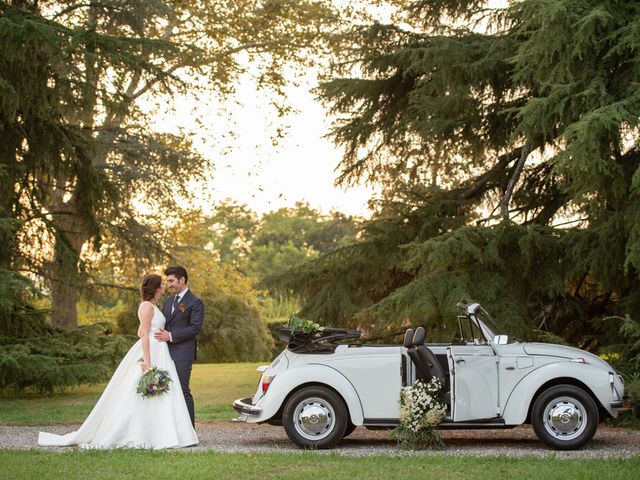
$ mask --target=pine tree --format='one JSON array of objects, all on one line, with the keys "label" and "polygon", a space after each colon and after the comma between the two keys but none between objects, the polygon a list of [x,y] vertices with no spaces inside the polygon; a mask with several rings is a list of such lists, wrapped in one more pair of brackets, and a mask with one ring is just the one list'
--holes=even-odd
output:
[{"label": "pine tree", "polygon": [[50,281],[53,323],[60,328],[77,327],[76,302],[79,288],[87,283],[83,251],[96,252],[105,237],[138,257],[152,260],[167,247],[141,219],[135,203],[141,198],[161,212],[179,211],[178,197],[191,198],[190,184],[211,170],[211,164],[195,153],[188,139],[179,136],[151,133],[137,101],[146,96],[200,87],[198,82],[209,81],[210,89],[222,94],[232,90],[234,81],[247,69],[238,57],[242,54],[255,64],[259,83],[280,92],[285,82],[281,71],[286,62],[304,63],[304,52],[325,48],[326,27],[335,21],[331,10],[315,2],[288,0],[272,2],[237,1],[207,2],[106,0],[102,2],[0,2],[0,107],[3,113],[2,135],[8,140],[1,151],[3,165],[14,165],[26,158],[31,171],[25,178],[9,168],[7,189],[22,189],[20,221],[32,222],[22,230],[23,243],[42,241],[29,256],[29,269]]},{"label": "pine tree", "polygon": [[392,335],[408,324],[427,326],[431,339],[443,338],[456,313],[455,302],[462,297],[484,303],[507,331],[524,338],[533,336],[536,329],[547,329],[583,348],[596,349],[620,330],[602,319],[615,315],[640,318],[640,202],[640,156],[638,129],[640,110],[639,3],[608,0],[526,0],[509,2],[506,7],[491,9],[483,1],[425,1],[389,2],[399,7],[393,24],[374,24],[356,28],[351,34],[355,47],[338,65],[333,79],[324,84],[319,95],[338,119],[331,135],[345,150],[338,179],[343,183],[363,181],[382,184],[383,192],[373,203],[376,211],[361,233],[362,240],[325,256],[279,279],[280,288],[295,288],[308,299],[302,314],[326,323],[355,325],[382,335]]},{"label": "pine tree", "polygon": [[102,381],[108,379],[114,369],[133,342],[132,338],[119,335],[110,335],[110,325],[98,324],[68,332],[60,332],[26,338],[7,337],[0,335],[0,389],[10,389],[16,391],[32,388],[40,392],[52,392],[57,389]]}]

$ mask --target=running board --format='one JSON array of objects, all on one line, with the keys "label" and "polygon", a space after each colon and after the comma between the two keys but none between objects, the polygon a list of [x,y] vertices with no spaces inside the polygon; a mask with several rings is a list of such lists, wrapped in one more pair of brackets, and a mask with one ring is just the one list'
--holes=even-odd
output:
[{"label": "running board", "polygon": [[512,428],[518,425],[507,425],[503,418],[496,418],[492,419],[485,419],[456,422],[450,421],[444,421],[438,425],[437,429],[489,429]]},{"label": "running board", "polygon": [[[459,422],[454,422],[447,419],[438,425],[437,429],[507,429],[516,427],[518,425],[506,425],[503,418],[496,418],[492,419],[484,419]],[[365,418],[363,422],[363,426],[368,427],[378,427],[385,428],[398,426],[399,422],[399,419],[381,419],[371,419]]]},{"label": "running board", "polygon": [[371,426],[372,427],[396,427],[399,423],[399,419],[389,418],[381,418],[373,419],[365,418],[363,421],[363,426],[367,427]]}]

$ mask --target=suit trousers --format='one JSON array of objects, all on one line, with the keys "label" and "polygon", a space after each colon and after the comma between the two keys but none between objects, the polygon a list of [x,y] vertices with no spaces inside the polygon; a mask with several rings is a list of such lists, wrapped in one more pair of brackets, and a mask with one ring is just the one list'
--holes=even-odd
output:
[{"label": "suit trousers", "polygon": [[194,402],[190,390],[190,380],[193,361],[174,361],[180,383],[192,424],[195,428],[195,421]]}]

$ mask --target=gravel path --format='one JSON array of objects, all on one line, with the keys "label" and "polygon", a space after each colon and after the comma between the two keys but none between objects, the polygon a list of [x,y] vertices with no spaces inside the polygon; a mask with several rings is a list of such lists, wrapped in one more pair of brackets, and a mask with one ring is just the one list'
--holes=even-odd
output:
[{"label": "gravel path", "polygon": [[[580,451],[552,451],[539,442],[531,427],[519,427],[509,430],[466,430],[442,432],[447,448],[443,451],[414,453],[420,455],[470,455],[477,456],[500,455],[515,457],[529,455],[541,457],[552,456],[559,458],[596,458],[619,457],[627,458],[640,455],[640,431],[600,426],[594,439]],[[198,423],[196,429],[201,443],[184,451],[255,452],[301,452],[288,439],[282,427],[221,422]],[[328,452],[352,456],[385,455],[404,455],[413,453],[398,449],[385,430],[373,431],[360,427],[333,450]],[[56,433],[68,433],[78,426],[21,427],[0,426],[0,449],[46,449],[37,445],[37,437],[40,430]],[[68,451],[68,448],[46,448],[55,451]]]}]

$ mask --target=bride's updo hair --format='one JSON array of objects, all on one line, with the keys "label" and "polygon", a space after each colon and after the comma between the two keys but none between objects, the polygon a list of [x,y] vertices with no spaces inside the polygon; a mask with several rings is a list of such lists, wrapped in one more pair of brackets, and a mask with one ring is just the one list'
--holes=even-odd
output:
[{"label": "bride's updo hair", "polygon": [[149,274],[143,278],[142,283],[140,289],[140,294],[143,301],[149,301],[153,299],[157,291],[160,287],[162,283],[162,276],[155,274]]}]

